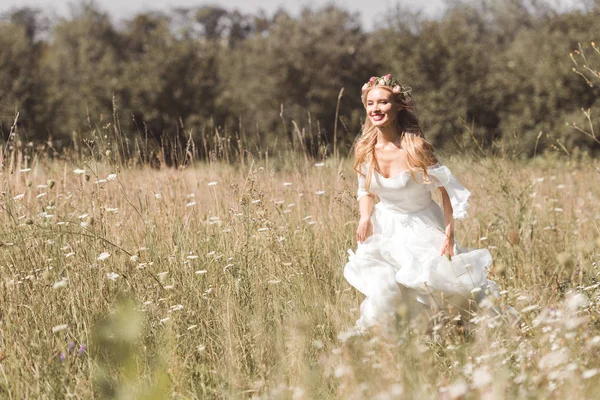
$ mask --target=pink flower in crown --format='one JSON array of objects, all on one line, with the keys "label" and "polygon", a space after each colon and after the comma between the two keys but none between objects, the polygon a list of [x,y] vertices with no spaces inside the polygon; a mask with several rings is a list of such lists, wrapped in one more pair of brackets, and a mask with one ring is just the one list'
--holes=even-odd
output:
[{"label": "pink flower in crown", "polygon": [[397,85],[392,88],[392,92],[395,94],[400,94],[401,92],[401,87],[398,85]]},{"label": "pink flower in crown", "polygon": [[376,78],[375,77],[371,77],[369,81],[370,84],[373,84],[374,83]]},{"label": "pink flower in crown", "polygon": [[391,74],[388,74],[384,76],[384,79],[387,81],[391,79]]}]

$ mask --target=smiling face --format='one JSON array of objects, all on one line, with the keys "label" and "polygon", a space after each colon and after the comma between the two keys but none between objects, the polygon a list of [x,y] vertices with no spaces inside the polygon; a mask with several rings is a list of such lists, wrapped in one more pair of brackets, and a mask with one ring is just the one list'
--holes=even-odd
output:
[{"label": "smiling face", "polygon": [[366,111],[369,118],[373,125],[377,127],[382,127],[391,126],[396,120],[399,109],[399,105],[396,101],[392,92],[384,88],[378,88],[376,87],[368,92],[365,103]]}]

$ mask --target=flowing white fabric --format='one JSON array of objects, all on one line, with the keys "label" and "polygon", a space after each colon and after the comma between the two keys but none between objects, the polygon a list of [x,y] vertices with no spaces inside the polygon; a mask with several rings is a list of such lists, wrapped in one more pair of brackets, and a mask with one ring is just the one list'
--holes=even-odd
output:
[{"label": "flowing white fabric", "polygon": [[[493,261],[488,249],[464,249],[454,243],[455,256],[450,259],[439,254],[445,237],[445,219],[442,209],[433,201],[431,191],[442,185],[448,193],[453,209],[453,217],[460,220],[466,217],[470,193],[454,176],[448,168],[439,163],[427,169],[430,181],[424,182],[424,173],[407,170],[388,179],[373,171],[370,190],[380,198],[372,214],[373,234],[357,247],[356,252],[349,250],[349,258],[344,270],[344,275],[348,282],[367,297],[361,305],[361,316],[357,323],[359,330],[384,322],[394,315],[401,304],[408,306],[410,314],[426,309],[438,309],[453,306],[459,310],[468,308],[470,303],[479,302],[487,291],[495,288],[494,283],[487,280],[488,269]],[[358,174],[359,186],[357,196],[359,200],[368,193],[365,189],[365,178]]]}]

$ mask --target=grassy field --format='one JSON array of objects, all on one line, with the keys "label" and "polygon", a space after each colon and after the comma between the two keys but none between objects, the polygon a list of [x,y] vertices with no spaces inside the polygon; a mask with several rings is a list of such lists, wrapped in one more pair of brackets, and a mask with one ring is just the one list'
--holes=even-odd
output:
[{"label": "grassy field", "polygon": [[[424,320],[398,321],[396,334],[355,336],[348,332],[359,315],[360,296],[341,276],[357,226],[356,180],[348,160],[318,162],[294,157],[244,159],[232,164],[200,163],[180,169],[121,168],[92,161],[74,163],[5,153],[0,178],[0,398],[270,398],[280,399],[509,398],[598,398],[600,394],[600,327],[598,322],[600,230],[600,175],[590,162],[576,162],[549,156],[526,162],[505,159],[441,158],[473,193],[468,219],[457,223],[456,239],[465,247],[488,247],[494,258],[491,276],[503,290],[497,306],[516,310],[517,316],[473,314],[471,332],[464,332],[448,315],[444,324]],[[432,330],[440,339],[432,341]]]}]

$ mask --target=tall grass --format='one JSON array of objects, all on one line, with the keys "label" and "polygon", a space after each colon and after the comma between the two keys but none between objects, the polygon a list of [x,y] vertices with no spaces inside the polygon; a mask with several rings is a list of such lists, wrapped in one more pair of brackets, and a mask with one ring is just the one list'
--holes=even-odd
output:
[{"label": "tall grass", "polygon": [[51,157],[22,145],[1,151],[0,264],[0,398],[116,397],[121,398],[291,398],[296,399],[505,397],[510,398],[597,398],[599,378],[598,269],[600,208],[598,174],[588,163],[549,154],[528,163],[508,158],[448,157],[441,158],[473,193],[468,220],[458,223],[456,237],[464,247],[488,247],[494,258],[492,277],[503,291],[497,305],[506,310],[515,309],[515,315],[473,314],[470,332],[453,323],[453,315],[407,321],[399,317],[395,334],[354,336],[349,330],[359,315],[360,295],[341,277],[357,224],[356,184],[350,161],[342,158],[315,159],[287,144],[280,155],[261,153],[257,156],[238,148],[227,162],[224,152],[201,163],[191,156],[176,169],[146,159],[137,167],[113,156],[121,150],[106,135],[73,157]]}]

